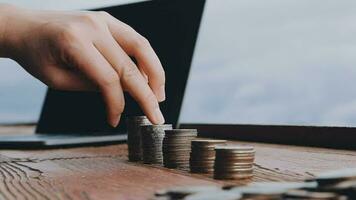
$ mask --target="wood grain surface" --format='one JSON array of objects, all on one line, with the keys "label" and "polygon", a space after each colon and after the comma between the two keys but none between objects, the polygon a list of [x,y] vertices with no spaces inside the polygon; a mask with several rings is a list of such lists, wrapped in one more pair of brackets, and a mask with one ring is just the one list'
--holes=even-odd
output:
[{"label": "wood grain surface", "polygon": [[[206,185],[245,184],[262,181],[301,181],[323,171],[349,167],[356,167],[356,152],[352,151],[293,146],[256,143],[247,143],[255,146],[256,152],[255,170],[253,179],[241,181],[217,181],[206,175],[198,175],[183,171],[167,169],[162,167],[145,165],[137,163],[127,162],[127,146],[124,144],[99,147],[76,148],[49,150],[30,150],[26,151],[12,150],[0,150],[0,199],[121,199],[150,199],[156,190],[182,185]],[[16,132],[17,127],[6,126],[6,130]],[[0,132],[5,131],[0,126]]]}]

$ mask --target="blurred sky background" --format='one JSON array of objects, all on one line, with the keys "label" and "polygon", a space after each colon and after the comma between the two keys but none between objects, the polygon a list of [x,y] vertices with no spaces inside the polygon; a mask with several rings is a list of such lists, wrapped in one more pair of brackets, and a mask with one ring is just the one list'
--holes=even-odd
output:
[{"label": "blurred sky background", "polygon": [[[356,1],[350,0],[270,0],[266,1],[256,0],[208,0],[194,56],[193,63],[180,119],[181,122],[229,123],[252,124],[284,124],[346,126],[356,126],[356,90],[354,86],[356,75]],[[42,83],[34,79],[12,61],[5,59],[0,59],[0,122],[24,122],[37,120],[44,96],[45,88]],[[72,1],[34,1],[6,1],[34,8],[47,9],[79,9],[124,3],[129,1],[112,0]]]},{"label": "blurred sky background", "polygon": [[333,0],[226,0],[222,1],[212,0],[207,4],[194,58],[190,79],[181,117],[181,122],[189,122],[261,124],[292,124],[356,126],[356,90],[354,86],[356,78],[356,1],[350,0],[337,1]]}]

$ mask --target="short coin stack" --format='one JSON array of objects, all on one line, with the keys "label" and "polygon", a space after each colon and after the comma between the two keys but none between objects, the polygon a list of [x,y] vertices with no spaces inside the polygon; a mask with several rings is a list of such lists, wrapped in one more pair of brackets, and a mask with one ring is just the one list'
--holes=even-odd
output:
[{"label": "short coin stack", "polygon": [[141,133],[141,128],[139,128],[143,125],[149,125],[151,124],[147,117],[145,116],[135,116],[131,117],[128,117],[126,121],[128,133],[128,142],[127,140],[128,148],[128,156],[130,161],[141,161],[142,159],[142,154]]},{"label": "short coin stack", "polygon": [[197,137],[197,130],[195,129],[173,129],[171,130],[165,130],[165,136],[163,142],[163,150],[164,166],[170,168],[190,169],[189,168],[189,160],[191,148],[191,141],[195,138]]},{"label": "short coin stack", "polygon": [[226,140],[219,140],[199,139],[194,139],[196,140],[192,140],[191,144],[190,163],[190,171],[194,173],[211,173],[214,171],[215,151],[215,146],[218,145],[222,145],[226,143]]},{"label": "short coin stack", "polygon": [[169,130],[173,128],[171,124],[164,124],[162,125],[149,125],[141,126],[142,144],[143,162],[147,164],[154,164],[163,165],[163,158],[162,147],[163,141],[165,134],[165,130]]},{"label": "short coin stack", "polygon": [[216,154],[214,166],[214,179],[241,179],[248,178],[253,176],[253,167],[255,151],[253,146],[233,145],[220,146],[220,145],[215,147],[215,152]]}]

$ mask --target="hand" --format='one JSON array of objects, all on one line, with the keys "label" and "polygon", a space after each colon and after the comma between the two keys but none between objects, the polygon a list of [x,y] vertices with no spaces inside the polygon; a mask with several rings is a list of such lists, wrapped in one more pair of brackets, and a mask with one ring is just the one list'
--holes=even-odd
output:
[{"label": "hand", "polygon": [[[72,91],[81,90],[100,90],[107,108],[108,122],[115,127],[119,122],[121,114],[124,109],[124,100],[123,91],[127,91],[139,104],[152,123],[157,124],[164,123],[164,119],[160,110],[158,102],[165,101],[165,73],[157,56],[147,40],[128,25],[118,20],[105,12],[73,11],[39,11],[29,10],[7,5],[0,5],[0,56],[10,57],[23,66],[27,71],[50,87],[55,89]],[[137,62],[137,66],[129,57],[134,57]]]}]

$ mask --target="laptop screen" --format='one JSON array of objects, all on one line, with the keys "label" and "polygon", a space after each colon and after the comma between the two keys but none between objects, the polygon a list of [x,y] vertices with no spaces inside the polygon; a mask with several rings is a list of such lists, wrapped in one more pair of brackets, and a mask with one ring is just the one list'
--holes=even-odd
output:
[{"label": "laptop screen", "polygon": [[[96,10],[104,10],[120,20],[130,25],[137,31],[148,39],[161,61],[166,73],[166,101],[160,105],[167,123],[177,124],[179,114],[194,49],[205,1],[204,0],[190,1],[170,0],[172,1],[151,1],[99,9]],[[94,132],[125,132],[125,116],[132,115],[143,115],[138,106],[127,94],[125,100],[126,105],[121,122],[117,128],[112,128],[107,124],[104,105],[99,93],[91,92],[69,92],[49,90],[45,101],[39,123],[37,129],[37,133],[73,133],[83,132],[87,133]]]}]

